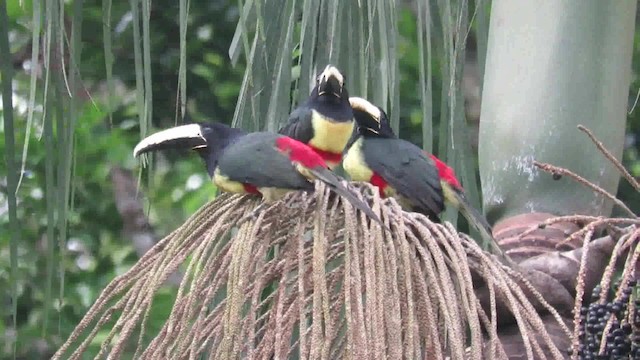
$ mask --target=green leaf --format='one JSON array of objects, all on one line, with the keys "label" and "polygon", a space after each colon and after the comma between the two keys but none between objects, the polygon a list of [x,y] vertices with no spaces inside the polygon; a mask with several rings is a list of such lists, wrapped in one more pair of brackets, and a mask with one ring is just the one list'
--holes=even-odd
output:
[{"label": "green leaf", "polygon": [[22,16],[26,16],[32,12],[33,7],[32,0],[7,0],[6,4],[7,14],[9,19],[15,20]]},{"label": "green leaf", "polygon": [[[6,2],[3,1],[0,5],[0,72],[2,83],[3,117],[4,122],[5,152],[5,159],[7,166],[7,199],[9,214],[9,230],[11,238],[10,247],[11,271],[10,280],[11,290],[12,326],[15,331],[17,326],[18,278],[18,247],[21,237],[16,208],[17,208],[16,192],[17,188],[17,169],[15,161],[15,137],[12,96],[13,92],[12,84],[13,72],[11,54],[9,47],[9,37],[8,20]],[[15,358],[18,339],[13,344],[13,353]]]},{"label": "green leaf", "polygon": [[107,93],[107,110],[109,118],[109,124],[113,127],[113,119],[112,115],[114,108],[114,93],[113,70],[114,58],[112,48],[112,35],[111,22],[112,0],[103,0],[102,5],[103,40],[106,73]]},{"label": "green leaf", "polygon": [[431,12],[429,4],[422,1],[417,1],[417,28],[418,40],[419,62],[419,76],[420,102],[422,113],[422,145],[424,150],[430,153],[433,151],[433,94],[432,83],[433,79],[432,58],[431,31],[432,22],[431,17]]}]

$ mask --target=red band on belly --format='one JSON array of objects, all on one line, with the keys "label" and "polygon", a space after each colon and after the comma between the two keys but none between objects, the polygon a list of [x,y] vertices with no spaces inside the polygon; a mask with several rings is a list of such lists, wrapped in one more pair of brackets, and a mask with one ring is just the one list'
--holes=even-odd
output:
[{"label": "red band on belly", "polygon": [[244,183],[243,185],[245,192],[253,194],[259,194],[259,192],[256,186],[250,184]]},{"label": "red band on belly", "polygon": [[369,181],[370,183],[378,188],[380,196],[384,198],[385,197],[385,193],[384,191],[388,184],[383,178],[376,173],[374,172]]},{"label": "red band on belly", "polygon": [[335,153],[319,149],[309,145],[316,153],[322,157],[325,161],[326,162],[334,164],[339,164],[342,159],[342,153]]}]

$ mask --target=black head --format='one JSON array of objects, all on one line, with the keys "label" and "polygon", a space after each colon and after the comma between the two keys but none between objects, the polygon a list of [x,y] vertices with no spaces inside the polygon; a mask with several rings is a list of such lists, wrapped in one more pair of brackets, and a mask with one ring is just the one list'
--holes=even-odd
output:
[{"label": "black head", "polygon": [[349,100],[352,108],[358,131],[362,136],[369,137],[396,138],[396,136],[391,128],[389,120],[386,114],[382,109],[363,98],[357,97],[351,97]]},{"label": "black head", "polygon": [[[345,85],[345,77],[337,68],[331,65],[329,65],[317,76],[315,86],[310,95],[309,100],[314,108],[325,115],[332,115],[336,110],[348,107],[349,94]],[[336,117],[341,118],[341,116]]]},{"label": "black head", "polygon": [[337,68],[331,65],[328,65],[318,76],[316,80],[317,92],[318,96],[327,100],[330,101],[348,100],[349,96],[345,86],[345,77]]},{"label": "black head", "polygon": [[213,123],[199,123],[200,129],[200,135],[206,140],[206,146],[200,147],[193,147],[192,149],[197,151],[206,164],[209,175],[212,176],[219,160],[225,148],[247,133],[244,130],[230,127],[225,124],[215,122]]},{"label": "black head", "polygon": [[310,107],[324,116],[335,121],[343,122],[344,121],[353,121],[353,113],[349,101],[349,95],[345,83],[345,78],[337,68],[329,64],[318,76],[316,80],[316,84],[311,93],[307,101],[305,106]]},{"label": "black head", "polygon": [[239,137],[247,133],[243,130],[238,128],[234,128],[222,123],[213,122],[211,123],[197,123],[200,128],[200,135],[205,139],[207,146],[211,151],[215,149],[222,149]]}]

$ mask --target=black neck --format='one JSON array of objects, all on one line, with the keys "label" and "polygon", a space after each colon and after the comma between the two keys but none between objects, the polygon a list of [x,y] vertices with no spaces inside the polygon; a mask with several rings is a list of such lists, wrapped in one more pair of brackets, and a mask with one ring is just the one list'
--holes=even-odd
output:
[{"label": "black neck", "polygon": [[375,128],[360,126],[358,129],[358,133],[362,135],[363,137],[368,138],[389,138],[393,139],[397,137],[393,131],[389,126],[383,126],[380,128]]},{"label": "black neck", "polygon": [[325,117],[338,121],[351,121],[353,118],[353,111],[349,102],[349,98],[347,90],[343,89],[341,96],[337,97],[332,94],[328,94],[318,95],[317,85],[312,91],[310,96],[307,101],[307,105]]},{"label": "black neck", "polygon": [[233,143],[238,139],[247,134],[244,130],[230,127],[227,125],[220,123],[200,123],[202,134],[206,140],[207,148],[195,149],[204,161],[205,161],[209,175],[212,176],[217,166],[218,161],[224,150],[228,146]]}]

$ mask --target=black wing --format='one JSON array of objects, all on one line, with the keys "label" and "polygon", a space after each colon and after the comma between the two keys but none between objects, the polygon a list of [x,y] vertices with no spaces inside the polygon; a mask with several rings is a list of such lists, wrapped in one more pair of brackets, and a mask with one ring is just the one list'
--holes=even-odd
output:
[{"label": "black wing", "polygon": [[287,124],[282,127],[277,133],[287,136],[304,143],[309,143],[313,136],[312,117],[312,109],[307,103],[303,103],[290,114]]},{"label": "black wing", "polygon": [[310,182],[296,170],[289,159],[275,148],[275,142],[279,135],[272,133],[261,132],[247,134],[226,148],[218,161],[218,167],[223,174],[232,180],[253,185],[257,187],[274,187],[284,189],[313,189],[314,185]]},{"label": "black wing", "polygon": [[367,138],[364,143],[362,149],[367,165],[382,178],[401,195],[410,200],[419,211],[424,211],[438,215],[444,208],[444,198],[437,169],[433,163],[420,148],[405,140],[384,138]]}]

